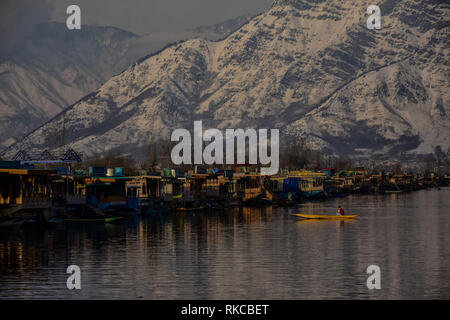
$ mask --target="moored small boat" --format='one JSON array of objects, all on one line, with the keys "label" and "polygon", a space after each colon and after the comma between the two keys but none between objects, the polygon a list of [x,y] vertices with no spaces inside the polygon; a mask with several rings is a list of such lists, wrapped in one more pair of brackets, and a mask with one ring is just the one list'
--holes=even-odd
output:
[{"label": "moored small boat", "polygon": [[59,224],[63,224],[64,222],[64,218],[57,217],[53,217],[48,220],[49,225],[50,224],[55,224],[53,225]]},{"label": "moored small boat", "polygon": [[5,221],[0,221],[0,228],[20,228],[26,221],[26,219],[24,218],[12,218],[14,219],[3,220]]},{"label": "moored small boat", "polygon": [[201,210],[205,209],[205,206],[201,206],[199,207],[195,207],[191,208],[181,207],[176,208],[177,211],[181,211],[183,212],[192,211]]},{"label": "moored small boat", "polygon": [[125,217],[121,216],[118,216],[120,217],[112,217],[92,218],[68,218],[63,221],[67,222],[84,223],[108,223],[123,219]]}]

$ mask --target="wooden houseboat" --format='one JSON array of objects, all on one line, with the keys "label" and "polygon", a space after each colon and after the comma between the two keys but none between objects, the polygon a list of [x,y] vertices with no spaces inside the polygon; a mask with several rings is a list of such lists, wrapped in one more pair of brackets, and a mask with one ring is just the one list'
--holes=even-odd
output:
[{"label": "wooden houseboat", "polygon": [[49,220],[51,213],[51,209],[54,186],[52,182],[51,174],[56,174],[56,170],[40,170],[36,169],[32,166],[22,166],[19,161],[0,161],[0,217],[11,217],[21,215],[33,215],[37,214],[41,220]]},{"label": "wooden houseboat", "polygon": [[324,188],[324,181],[326,177],[326,174],[322,172],[315,172],[307,170],[301,170],[297,171],[292,171],[289,173],[289,177],[299,178],[300,186],[301,191],[303,196],[307,199],[325,197]]}]

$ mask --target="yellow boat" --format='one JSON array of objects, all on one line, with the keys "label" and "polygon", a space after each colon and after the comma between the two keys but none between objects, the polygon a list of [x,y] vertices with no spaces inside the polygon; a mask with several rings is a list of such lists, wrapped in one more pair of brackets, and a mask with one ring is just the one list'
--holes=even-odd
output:
[{"label": "yellow boat", "polygon": [[334,220],[340,220],[353,219],[359,216],[360,215],[345,215],[341,216],[335,215],[322,215],[304,214],[294,214],[292,215],[297,216],[306,219],[315,219]]}]

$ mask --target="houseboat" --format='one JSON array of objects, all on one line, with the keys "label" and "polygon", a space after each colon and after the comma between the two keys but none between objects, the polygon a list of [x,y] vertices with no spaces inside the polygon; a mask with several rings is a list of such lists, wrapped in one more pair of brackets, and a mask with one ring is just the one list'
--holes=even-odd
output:
[{"label": "houseboat", "polygon": [[52,174],[57,174],[56,170],[43,170],[35,169],[33,165],[23,165],[18,161],[0,161],[0,219],[3,220],[11,218],[26,217],[36,217],[42,221],[46,221],[51,217],[52,198],[54,194],[54,187]]},{"label": "houseboat", "polygon": [[130,177],[123,176],[121,168],[117,168],[113,171],[112,171],[103,167],[91,167],[89,171],[89,177],[85,177],[87,206],[98,213],[109,214],[116,214],[125,215],[137,213],[139,209],[139,205],[137,187],[130,186],[128,189],[126,183],[133,179]]},{"label": "houseboat", "polygon": [[291,171],[288,176],[294,178],[299,178],[300,189],[304,198],[311,199],[325,197],[324,188],[324,181],[327,175],[323,172],[315,172],[307,170],[301,170],[297,171]]}]

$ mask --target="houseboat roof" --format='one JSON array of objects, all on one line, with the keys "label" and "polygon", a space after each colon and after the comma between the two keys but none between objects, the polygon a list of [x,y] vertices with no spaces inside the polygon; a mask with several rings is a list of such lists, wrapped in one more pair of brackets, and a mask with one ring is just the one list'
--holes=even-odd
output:
[{"label": "houseboat roof", "polygon": [[91,181],[110,182],[115,182],[118,180],[120,180],[127,181],[132,179],[132,177],[114,176],[109,177],[101,176],[99,177],[88,177],[87,176],[86,181]]},{"label": "houseboat roof", "polygon": [[57,172],[54,170],[49,170],[29,169],[14,169],[0,168],[0,173],[4,173],[18,175],[47,175],[54,174]]},{"label": "houseboat roof", "polygon": [[289,172],[288,176],[291,177],[323,177],[327,175],[323,172],[318,172],[306,170],[296,170]]},{"label": "houseboat roof", "polygon": [[163,178],[161,176],[151,175],[139,175],[137,176],[131,176],[132,180],[136,180],[149,179],[159,179],[159,180]]},{"label": "houseboat roof", "polygon": [[206,173],[202,174],[204,173],[194,173],[189,176],[192,178],[206,178],[210,176],[210,174]]}]

